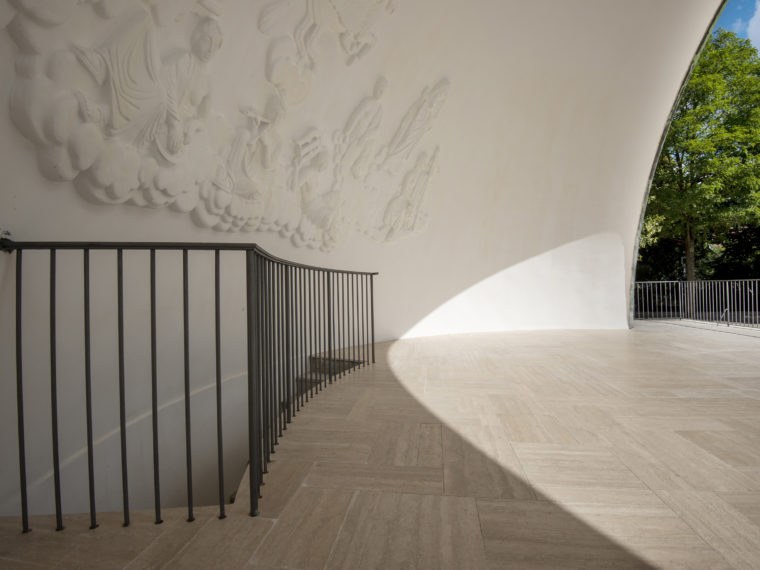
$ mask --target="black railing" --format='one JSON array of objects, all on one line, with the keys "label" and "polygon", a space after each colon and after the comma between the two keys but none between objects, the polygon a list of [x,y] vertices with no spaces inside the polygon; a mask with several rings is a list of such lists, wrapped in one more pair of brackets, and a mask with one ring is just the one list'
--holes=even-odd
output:
[{"label": "black railing", "polygon": [[[71,250],[81,252],[86,440],[90,528],[97,527],[95,460],[93,438],[93,382],[91,338],[104,331],[94,330],[91,309],[91,286],[98,283],[98,272],[91,272],[90,251],[107,250],[107,265],[116,267],[116,359],[111,365],[118,377],[120,484],[124,526],[130,523],[130,483],[128,475],[127,394],[136,387],[126,381],[128,339],[125,333],[125,258],[149,254],[147,271],[142,270],[149,283],[150,339],[150,400],[153,470],[153,500],[156,524],[162,522],[161,465],[159,439],[166,443],[167,434],[162,432],[160,422],[159,391],[162,377],[158,368],[159,352],[157,258],[181,251],[182,311],[182,363],[184,411],[184,433],[171,446],[184,449],[187,520],[194,521],[193,458],[191,407],[191,294],[202,295],[205,291],[191,291],[190,270],[193,258],[213,251],[213,299],[215,419],[219,517],[225,518],[225,451],[223,433],[223,347],[242,340],[223,338],[222,315],[223,311],[222,252],[230,252],[245,268],[244,339],[247,367],[247,429],[251,517],[257,515],[262,479],[279,439],[299,409],[326,386],[353,369],[375,361],[374,308],[374,273],[336,270],[293,263],[274,257],[253,244],[30,242],[16,242],[2,238],[0,249],[15,254],[15,354],[21,518],[24,532],[29,530],[29,499],[25,421],[25,394],[23,297],[25,293],[24,252],[41,249],[48,259],[50,394],[50,417],[52,449],[53,506],[58,530],[63,528],[61,465],[59,439],[58,363],[56,349],[61,336],[57,326],[57,306],[61,301],[57,285],[61,262],[56,252]],[[69,273],[75,260],[68,256],[66,269]]]}]

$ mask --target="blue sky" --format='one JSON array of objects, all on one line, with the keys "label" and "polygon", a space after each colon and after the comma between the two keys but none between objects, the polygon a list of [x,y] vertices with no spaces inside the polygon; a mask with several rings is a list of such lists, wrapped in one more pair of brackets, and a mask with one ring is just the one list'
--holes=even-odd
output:
[{"label": "blue sky", "polygon": [[756,47],[760,48],[760,0],[729,0],[726,5],[717,24],[719,26],[736,33],[742,37],[749,38]]}]

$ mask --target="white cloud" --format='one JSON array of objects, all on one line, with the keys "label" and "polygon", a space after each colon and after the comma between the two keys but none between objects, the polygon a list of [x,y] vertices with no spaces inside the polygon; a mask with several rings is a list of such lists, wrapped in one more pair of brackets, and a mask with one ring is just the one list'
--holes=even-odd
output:
[{"label": "white cloud", "polygon": [[738,17],[731,25],[729,29],[733,32],[740,36],[746,33],[748,27],[748,23],[744,20]]},{"label": "white cloud", "polygon": [[755,0],[755,7],[754,12],[747,25],[747,31],[746,29],[747,36],[755,47],[760,48],[760,0]]}]

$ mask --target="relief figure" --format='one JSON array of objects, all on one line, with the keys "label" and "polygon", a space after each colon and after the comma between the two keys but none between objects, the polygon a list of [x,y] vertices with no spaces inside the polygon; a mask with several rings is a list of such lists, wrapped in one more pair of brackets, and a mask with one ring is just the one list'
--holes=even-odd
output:
[{"label": "relief figure", "polygon": [[182,149],[200,129],[208,114],[210,107],[211,86],[205,70],[206,65],[221,46],[222,36],[220,26],[214,19],[206,18],[199,21],[192,33],[189,51],[180,52],[162,62],[159,55],[154,22],[146,10],[136,10],[124,23],[121,33],[96,50],[78,46],[71,47],[77,58],[99,85],[108,84],[109,105],[96,105],[82,92],[77,93],[82,114],[86,119],[103,125],[110,136],[119,136],[140,148],[157,150],[163,158],[175,163]]},{"label": "relief figure", "polygon": [[381,166],[386,169],[392,171],[397,170],[402,162],[408,159],[421,138],[432,128],[432,124],[444,103],[448,93],[450,82],[446,79],[442,79],[431,88],[426,87],[419,98],[407,112],[390,142],[381,152],[378,158]]},{"label": "relief figure", "polygon": [[425,217],[421,210],[421,205],[432,175],[436,166],[438,151],[437,147],[429,159],[426,153],[420,153],[413,168],[408,172],[404,178],[400,192],[389,201],[384,216],[382,230],[386,242],[419,230],[424,223]]}]

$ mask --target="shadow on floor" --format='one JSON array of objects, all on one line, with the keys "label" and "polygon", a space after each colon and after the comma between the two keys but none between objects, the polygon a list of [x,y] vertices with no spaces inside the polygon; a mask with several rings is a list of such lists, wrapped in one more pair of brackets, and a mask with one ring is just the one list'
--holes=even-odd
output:
[{"label": "shadow on floor", "polygon": [[[618,536],[656,549],[661,530],[651,523],[684,524],[629,472],[620,470],[601,453],[584,453],[576,447],[555,445],[552,458],[524,444],[519,459],[500,426],[473,393],[496,389],[468,378],[466,390],[458,392],[454,378],[443,378],[432,395],[428,393],[435,371],[415,356],[415,348],[407,350],[403,382],[393,370],[388,343],[378,346],[377,363],[342,377],[315,396],[294,419],[276,447],[262,491],[261,517],[249,518],[246,512],[246,477],[227,519],[219,520],[213,507],[199,509],[196,522],[185,523],[182,509],[168,510],[165,525],[155,526],[149,513],[135,513],[133,527],[121,529],[119,514],[100,515],[101,528],[87,531],[87,517],[67,517],[65,532],[52,532],[52,517],[33,517],[34,532],[21,536],[17,519],[0,520],[0,567],[128,568],[351,568],[655,568],[619,541],[598,531],[588,520]],[[572,509],[566,508],[530,483],[522,468],[530,459],[535,476],[555,470],[569,482],[554,489]],[[688,543],[659,545],[676,563],[689,552]],[[446,420],[419,401],[427,393],[437,410],[446,410]],[[699,561],[704,544],[694,535],[693,554]],[[458,356],[466,365],[467,353]],[[581,475],[584,462],[590,469]]]}]

